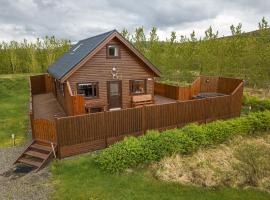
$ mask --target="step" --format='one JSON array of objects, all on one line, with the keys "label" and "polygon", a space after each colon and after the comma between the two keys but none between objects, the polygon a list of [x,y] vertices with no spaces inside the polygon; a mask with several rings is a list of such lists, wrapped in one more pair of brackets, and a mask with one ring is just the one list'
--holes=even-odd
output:
[{"label": "step", "polygon": [[50,152],[52,150],[51,147],[47,146],[45,146],[38,144],[34,143],[36,144],[31,145],[31,148],[36,148],[34,149],[42,150]]},{"label": "step", "polygon": [[41,140],[39,140],[41,139],[35,140],[35,143],[46,146],[51,146],[51,142],[45,140]]},{"label": "step", "polygon": [[17,161],[19,162],[33,166],[38,167],[40,167],[42,163],[42,162],[35,161],[25,158],[21,158]]},{"label": "step", "polygon": [[34,151],[30,150],[28,152],[27,150],[24,154],[34,157],[44,159],[42,160],[47,159],[48,155],[49,154],[46,154]]}]

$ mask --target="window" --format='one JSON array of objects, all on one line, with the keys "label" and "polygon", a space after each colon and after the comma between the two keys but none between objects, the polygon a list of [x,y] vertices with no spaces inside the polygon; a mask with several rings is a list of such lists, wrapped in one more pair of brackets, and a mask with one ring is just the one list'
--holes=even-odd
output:
[{"label": "window", "polygon": [[131,94],[145,94],[146,92],[146,80],[133,80],[131,81],[130,82],[130,90]]},{"label": "window", "polygon": [[79,83],[77,86],[77,92],[78,94],[82,94],[86,97],[91,98],[98,98],[98,83],[96,82],[90,82],[88,83]]},{"label": "window", "polygon": [[119,83],[117,82],[111,82],[110,85],[110,96],[119,96]]},{"label": "window", "polygon": [[115,57],[119,57],[119,50],[118,46],[114,45],[108,45],[107,48],[107,56],[111,58]]}]

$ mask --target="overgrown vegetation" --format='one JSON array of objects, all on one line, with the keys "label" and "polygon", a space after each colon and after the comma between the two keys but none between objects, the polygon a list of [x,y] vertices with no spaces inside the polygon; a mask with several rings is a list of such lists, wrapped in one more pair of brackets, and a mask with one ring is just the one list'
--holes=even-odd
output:
[{"label": "overgrown vegetation", "polygon": [[244,110],[245,113],[250,111],[254,112],[259,111],[270,110],[270,99],[266,98],[264,99],[254,96],[249,95],[246,93],[244,93],[242,101],[243,102]]},{"label": "overgrown vegetation", "polygon": [[224,144],[218,145],[213,148],[201,149],[197,152],[191,155],[181,155],[179,154],[164,158],[159,162],[152,165],[156,178],[170,182],[177,182],[186,185],[193,185],[211,187],[215,188],[224,186],[241,188],[246,187],[255,187],[270,192],[270,136],[269,133],[258,137],[237,137],[229,141]]},{"label": "overgrown vegetation", "polygon": [[270,191],[270,144],[268,140],[268,142],[262,141],[257,141],[257,144],[254,140],[249,142],[244,142],[244,143],[235,149],[234,155],[239,161],[238,163],[234,164],[234,168],[238,173],[244,177],[244,183],[242,184],[245,184],[258,187],[259,186],[266,189]]},{"label": "overgrown vegetation", "polygon": [[120,142],[119,142],[104,150],[97,156],[96,160],[100,168],[109,172],[119,172],[142,163],[148,163],[152,161],[157,161],[167,156],[169,156],[175,153],[186,154],[191,153],[201,147],[208,146],[221,143],[237,135],[246,135],[259,134],[262,132],[267,131],[270,127],[270,111],[260,112],[252,113],[247,116],[225,121],[218,121],[203,125],[190,124],[182,129],[178,129],[168,130],[162,133],[155,131],[150,131],[145,135],[137,138],[133,137],[129,137]]},{"label": "overgrown vegetation", "polygon": [[269,199],[269,194],[265,192],[261,192],[253,189],[248,189],[242,190],[230,188],[221,188],[217,189],[180,185],[175,183],[171,183],[159,180],[154,177],[152,170],[142,169],[133,170],[121,175],[104,173],[97,167],[93,159],[92,155],[84,155],[65,160],[54,162],[51,168],[52,174],[51,184],[54,186],[55,192],[52,197],[52,199],[76,199],[115,200],[124,200],[141,199],[154,200],[159,199],[182,200],[186,199],[193,200],[218,200],[244,200],[248,199],[265,200]]},{"label": "overgrown vegetation", "polygon": [[[251,87],[258,87],[269,88],[270,73],[269,69],[270,61],[270,30],[267,21],[263,18],[259,25],[259,30],[251,33],[243,33],[241,24],[230,27],[232,36],[219,38],[218,32],[214,31],[210,26],[205,32],[205,37],[198,38],[194,31],[188,36],[179,36],[176,32],[172,32],[166,41],[160,41],[158,35],[158,31],[155,26],[149,34],[145,32],[143,27],[137,28],[134,33],[129,33],[125,28],[122,32],[122,35],[132,42],[145,56],[163,72],[163,81],[176,83],[180,82],[189,83],[198,75],[206,75],[225,76],[242,78],[246,80],[246,84]],[[47,37],[43,39],[38,39],[35,43],[25,41],[23,42],[4,42],[0,43],[0,73],[45,72],[48,66],[56,59],[70,48],[70,42],[67,40],[59,40],[53,37]]]},{"label": "overgrown vegetation", "polygon": [[27,79],[28,75],[22,75],[19,74],[15,75],[0,75],[0,112],[1,110],[0,119],[0,147],[7,146],[11,146],[12,142],[11,135],[15,134],[17,144],[22,142],[25,138],[27,133],[28,125],[28,98],[29,96],[28,83]]}]

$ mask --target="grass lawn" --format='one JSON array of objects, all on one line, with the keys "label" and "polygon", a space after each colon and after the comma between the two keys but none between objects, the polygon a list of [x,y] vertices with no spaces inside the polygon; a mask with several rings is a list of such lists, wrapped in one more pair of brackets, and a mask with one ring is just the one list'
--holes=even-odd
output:
[{"label": "grass lawn", "polygon": [[28,83],[28,76],[30,75],[24,74],[20,74],[16,75],[0,75],[0,147],[12,146],[11,134],[15,134],[16,138],[16,143],[22,143],[27,136],[28,120],[28,100],[29,96]]},{"label": "grass lawn", "polygon": [[176,199],[181,200],[185,199],[192,200],[248,200],[246,199],[266,200],[270,199],[270,194],[251,189],[241,190],[227,188],[215,189],[211,189],[189,186],[183,186],[178,184],[161,181],[154,178],[149,170],[143,169],[127,174],[107,174],[99,170],[95,164],[91,155],[85,155],[69,160],[64,160],[53,163],[51,170],[53,175],[51,181],[56,190],[53,196],[53,199],[102,199],[107,200],[145,199],[149,200],[164,199]]}]

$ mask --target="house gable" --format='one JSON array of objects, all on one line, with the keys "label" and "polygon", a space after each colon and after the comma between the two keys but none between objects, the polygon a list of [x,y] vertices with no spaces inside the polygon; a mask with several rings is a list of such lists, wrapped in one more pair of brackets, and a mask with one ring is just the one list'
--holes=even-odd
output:
[{"label": "house gable", "polygon": [[[68,77],[82,66],[110,41],[116,37],[120,41],[128,48],[145,64],[147,68],[154,72],[155,76],[160,76],[161,74],[159,70],[147,59],[129,42],[115,30],[114,31],[108,32],[91,38],[87,39],[81,41],[76,45],[67,53],[57,61],[50,68],[49,66],[48,72],[52,74],[56,78],[62,82],[66,81]],[[90,52],[86,53],[87,48],[90,44]],[[75,61],[71,59],[71,57],[76,58]],[[67,65],[69,67],[62,67],[62,65],[65,66]],[[79,50],[79,53],[75,52]],[[81,61],[79,58],[81,55]],[[78,56],[73,56],[76,54]]]},{"label": "house gable", "polygon": [[[98,82],[99,90],[99,98],[95,99],[90,99],[92,104],[98,103],[96,104],[106,105],[108,104],[107,99],[107,81],[113,80],[112,72],[112,68],[115,67],[117,71],[117,79],[122,81],[123,108],[126,108],[130,107],[131,99],[130,88],[130,81],[137,79],[142,80],[146,80],[146,89],[147,94],[154,94],[153,79],[156,75],[144,62],[140,59],[124,44],[116,37],[114,37],[105,45],[90,59],[89,59],[67,79],[74,94],[77,92],[77,83]],[[107,45],[111,45],[109,44],[118,45],[120,52],[120,58],[107,58]]]}]

